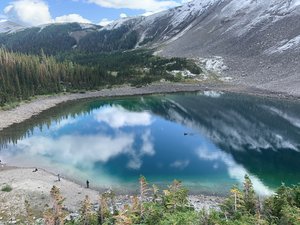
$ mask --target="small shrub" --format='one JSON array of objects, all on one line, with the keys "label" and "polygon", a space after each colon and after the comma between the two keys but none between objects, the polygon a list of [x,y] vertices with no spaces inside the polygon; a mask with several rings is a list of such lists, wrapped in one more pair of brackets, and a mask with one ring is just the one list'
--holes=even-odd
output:
[{"label": "small shrub", "polygon": [[12,187],[10,185],[6,185],[2,187],[1,190],[1,191],[6,192],[11,192],[12,191]]}]

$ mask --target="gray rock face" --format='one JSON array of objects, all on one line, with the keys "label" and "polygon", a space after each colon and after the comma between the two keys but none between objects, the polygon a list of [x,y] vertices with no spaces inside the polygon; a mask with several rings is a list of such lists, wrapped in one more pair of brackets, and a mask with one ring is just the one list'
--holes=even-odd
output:
[{"label": "gray rock face", "polygon": [[300,95],[300,0],[195,0],[182,6],[147,17],[140,17],[118,21],[103,29],[113,29],[120,26],[128,26],[139,33],[139,41],[137,46],[159,47],[159,54],[166,56],[201,58],[221,57],[227,69],[223,72],[225,76],[231,76],[235,83],[267,89],[273,91],[289,93],[295,95]]},{"label": "gray rock face", "polygon": [[194,25],[180,38],[162,47],[162,54],[168,56],[201,57],[221,56],[229,69],[225,73],[229,76],[233,77],[237,84],[242,84],[275,91],[284,92],[295,95],[300,95],[300,5],[300,1],[286,1],[278,0],[266,1],[262,0],[250,1],[225,0],[218,3],[216,7],[210,9],[206,16],[200,15],[193,23]]}]

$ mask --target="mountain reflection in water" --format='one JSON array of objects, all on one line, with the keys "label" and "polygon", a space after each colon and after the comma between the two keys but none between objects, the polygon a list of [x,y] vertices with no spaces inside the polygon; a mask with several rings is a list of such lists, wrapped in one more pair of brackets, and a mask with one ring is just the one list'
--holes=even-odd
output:
[{"label": "mountain reflection in water", "polygon": [[61,105],[19,125],[15,125],[0,132],[1,151],[0,158],[11,164],[19,166],[39,166],[53,170],[78,181],[89,179],[100,188],[112,186],[126,192],[135,191],[139,175],[143,174],[152,182],[164,185],[174,179],[180,179],[193,192],[224,194],[233,184],[242,182],[245,174],[249,174],[257,191],[262,194],[268,194],[283,182],[289,185],[299,183],[300,177],[300,104],[296,102],[276,100],[232,94],[207,92],[203,93],[163,95],[123,98],[107,100],[85,100]]}]

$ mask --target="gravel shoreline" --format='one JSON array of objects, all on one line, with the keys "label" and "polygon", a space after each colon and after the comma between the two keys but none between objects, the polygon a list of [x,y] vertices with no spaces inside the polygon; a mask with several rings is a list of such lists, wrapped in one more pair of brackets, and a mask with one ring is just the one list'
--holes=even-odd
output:
[{"label": "gravel shoreline", "polygon": [[[34,168],[27,168],[15,167],[4,165],[6,166],[0,166],[0,188],[6,185],[12,186],[12,191],[8,192],[0,191],[0,222],[16,221],[27,215],[26,206],[25,202],[27,201],[31,210],[36,214],[37,218],[42,217],[42,213],[45,208],[45,204],[50,204],[50,191],[53,185],[57,186],[61,190],[61,194],[65,197],[64,207],[71,213],[78,213],[85,196],[88,195],[95,208],[99,205],[99,194],[100,192],[91,188],[89,189],[79,184],[62,177],[59,182],[56,175],[39,167],[37,172],[33,172]],[[224,199],[223,197],[199,195],[189,195],[189,200],[196,210],[207,209],[205,210],[214,209],[218,209],[220,204]],[[126,204],[131,203],[131,195],[116,195],[116,202],[117,208],[121,209]]]},{"label": "gravel shoreline", "polygon": [[229,84],[222,83],[218,84],[202,83],[184,84],[186,83],[157,83],[146,86],[137,88],[135,87],[126,86],[109,89],[105,89],[98,91],[92,91],[81,94],[80,93],[72,94],[62,94],[51,96],[42,96],[28,103],[23,103],[19,106],[13,109],[5,111],[0,110],[0,131],[14,124],[23,122],[28,119],[36,115],[61,103],[82,99],[102,97],[109,97],[128,96],[141,95],[154,94],[167,93],[186,92],[203,91],[207,90],[231,92],[270,97],[299,100],[300,96],[296,96],[288,95],[283,93],[269,92],[268,91],[254,88],[239,86],[233,86]]}]

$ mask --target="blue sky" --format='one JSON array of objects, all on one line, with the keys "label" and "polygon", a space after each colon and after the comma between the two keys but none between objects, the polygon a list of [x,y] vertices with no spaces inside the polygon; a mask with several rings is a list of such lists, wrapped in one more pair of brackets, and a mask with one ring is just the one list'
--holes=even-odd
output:
[{"label": "blue sky", "polygon": [[37,25],[54,22],[89,22],[97,24],[101,23],[103,25],[110,21],[111,21],[127,16],[146,15],[180,5],[188,0],[0,0],[0,18],[4,19],[13,20],[13,21],[28,25]]}]

